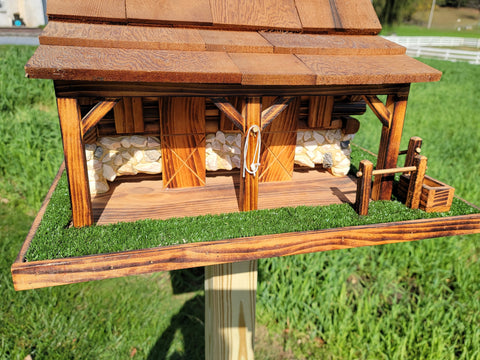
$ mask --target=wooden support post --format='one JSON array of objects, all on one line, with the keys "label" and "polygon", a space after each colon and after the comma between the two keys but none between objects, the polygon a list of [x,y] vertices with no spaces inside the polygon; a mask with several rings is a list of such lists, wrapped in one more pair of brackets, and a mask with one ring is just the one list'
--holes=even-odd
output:
[{"label": "wooden support post", "polygon": [[371,197],[371,185],[373,167],[373,163],[367,160],[362,160],[359,165],[359,171],[362,175],[357,179],[357,189],[355,207],[356,212],[360,215],[368,215],[369,202]]},{"label": "wooden support post", "polygon": [[[255,174],[252,174],[247,171],[244,172],[245,165],[249,169],[250,165],[258,160],[255,159],[257,144],[257,140],[260,135],[261,119],[261,97],[247,97],[244,117],[245,121],[245,130],[242,137],[242,164],[240,178],[240,199],[239,203],[241,211],[257,210],[258,206],[258,191],[259,173]],[[245,142],[247,142],[247,151],[245,154]],[[252,127],[252,131],[248,130]]]},{"label": "wooden support post", "polygon": [[420,152],[422,144],[422,139],[419,137],[411,137],[409,141],[409,143],[405,160],[404,166],[410,166],[414,165],[414,160],[415,156],[420,154]]},{"label": "wooden support post", "polygon": [[[408,95],[389,95],[387,99],[387,109],[391,116],[388,126],[383,125],[377,163],[376,169],[382,169],[395,168],[397,165],[398,156],[403,128],[407,104]],[[394,175],[380,175],[375,177],[372,192],[372,199],[377,200],[390,200],[392,194]]]},{"label": "wooden support post", "polygon": [[257,260],[237,263],[209,266],[205,268],[205,360],[254,360],[255,304],[257,281]]},{"label": "wooden support post", "polygon": [[423,184],[426,170],[427,160],[426,156],[417,155],[414,159],[414,164],[416,168],[416,171],[412,172],[410,176],[410,180],[408,188],[406,200],[405,204],[412,209],[418,209],[419,207]]},{"label": "wooden support post", "polygon": [[57,104],[59,117],[68,179],[72,210],[73,225],[76,227],[88,226],[93,224],[93,216],[87,171],[87,167],[84,146],[82,132],[83,125],[79,105],[77,99],[69,98],[57,98]]}]

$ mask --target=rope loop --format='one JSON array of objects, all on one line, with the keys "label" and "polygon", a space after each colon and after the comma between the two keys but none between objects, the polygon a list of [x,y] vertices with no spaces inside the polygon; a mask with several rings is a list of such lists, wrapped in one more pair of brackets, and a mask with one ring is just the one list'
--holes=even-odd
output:
[{"label": "rope loop", "polygon": [[[252,125],[248,130],[246,136],[244,146],[244,156],[243,177],[245,178],[247,172],[255,177],[258,170],[260,166],[261,139],[261,133],[259,125]],[[247,157],[249,138],[251,135],[253,132],[253,136],[257,136],[257,140],[254,154],[251,165],[247,165]]]}]

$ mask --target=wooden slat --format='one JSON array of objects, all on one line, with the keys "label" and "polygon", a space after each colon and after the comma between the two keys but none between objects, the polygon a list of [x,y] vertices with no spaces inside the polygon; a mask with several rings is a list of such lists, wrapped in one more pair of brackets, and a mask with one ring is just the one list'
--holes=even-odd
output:
[{"label": "wooden slat", "polygon": [[89,130],[93,127],[118,103],[119,99],[113,99],[111,100],[105,100],[98,103],[83,117],[82,122],[82,133],[83,135]]},{"label": "wooden slat", "polygon": [[391,119],[391,114],[389,111],[380,99],[375,95],[365,95],[363,97],[365,101],[380,121],[382,122],[383,126],[389,126]]},{"label": "wooden slat", "polygon": [[441,76],[441,72],[405,55],[365,56],[331,56],[309,55],[298,55],[298,57],[306,65],[317,75],[316,82],[317,85],[331,85],[380,84],[395,83],[399,84],[404,83],[423,82],[438,81]]},{"label": "wooden slat", "polygon": [[295,30],[301,30],[302,28],[295,6],[294,0],[210,0],[213,20],[214,24],[230,28],[241,29],[272,29]]},{"label": "wooden slat", "polygon": [[236,31],[214,30],[198,30],[205,43],[206,50],[211,51],[241,52],[246,53],[273,53],[273,46],[263,37],[259,33],[250,31]]},{"label": "wooden slat", "polygon": [[226,53],[218,52],[200,52],[122,49],[41,45],[26,65],[26,72],[28,76],[38,78],[47,78],[59,80],[113,81],[193,83],[241,83],[241,75],[238,69]]},{"label": "wooden slat", "polygon": [[[291,181],[293,173],[298,121],[300,102],[300,98],[296,97],[291,99],[284,110],[272,121],[269,122],[262,132],[262,150],[260,164],[261,162],[259,182],[284,181]],[[263,97],[263,107],[268,109],[272,108],[279,99]]]},{"label": "wooden slat", "polygon": [[143,102],[141,97],[135,97],[130,99],[132,99],[132,108],[133,128],[133,132],[136,133],[143,133],[144,131],[144,127],[143,106]]},{"label": "wooden slat", "polygon": [[[234,114],[234,121],[231,117],[227,116],[228,111],[220,111],[219,129],[224,132],[228,131],[239,130],[243,132],[244,124],[243,118],[241,114],[245,102],[244,97],[234,96],[226,98],[226,101],[233,106],[233,109],[239,114]],[[218,107],[218,104],[215,105]]]},{"label": "wooden slat", "polygon": [[368,215],[369,204],[371,196],[372,175],[373,169],[373,163],[367,160],[361,160],[359,166],[359,170],[362,174],[357,180],[357,189],[356,196],[355,209],[358,214],[363,216]]},{"label": "wooden slat", "polygon": [[50,18],[72,18],[89,19],[94,18],[100,20],[115,20],[117,21],[126,20],[125,0],[104,0],[100,1],[96,0],[84,0],[80,1],[76,0],[48,0],[47,5],[47,13]]},{"label": "wooden slat", "polygon": [[315,83],[315,76],[311,70],[307,67],[293,55],[287,54],[258,54],[230,53],[230,57],[239,69],[242,74],[242,85],[278,85],[282,84],[287,85],[310,85]]},{"label": "wooden slat", "polygon": [[87,172],[86,160],[82,135],[81,119],[80,108],[76,99],[66,98],[57,98],[57,104],[59,117],[66,165],[68,177],[72,212],[73,225],[76,227],[88,226],[93,224],[93,217]]},{"label": "wooden slat", "polygon": [[305,55],[398,55],[405,54],[406,50],[404,47],[380,37],[375,36],[353,35],[348,36],[344,35],[296,34],[298,33],[266,32],[259,33],[274,46],[274,53],[291,53]]},{"label": "wooden slat", "polygon": [[332,115],[334,103],[334,96],[310,96],[308,118],[308,126],[312,128],[316,128],[329,129],[331,128]]},{"label": "wooden slat", "polygon": [[370,0],[358,0],[354,1],[342,0],[295,0],[301,22],[304,30],[311,31],[325,32],[326,31],[330,32],[337,31],[350,34],[376,34],[381,30],[381,26],[376,15]]},{"label": "wooden slat", "polygon": [[174,188],[200,186],[204,186],[206,173],[205,164],[205,98],[180,97],[176,98],[162,98],[160,102],[162,116],[160,120],[162,151],[162,164],[163,186],[167,188]]},{"label": "wooden slat", "polygon": [[126,0],[126,15],[128,19],[141,22],[169,23],[190,24],[212,24],[212,16],[211,14],[209,0],[164,0],[160,1],[156,0]]},{"label": "wooden slat", "polygon": [[217,108],[221,111],[222,115],[228,119],[235,127],[241,131],[245,131],[245,121],[243,117],[233,104],[230,103],[227,99],[223,98],[210,98]]},{"label": "wooden slat", "polygon": [[261,125],[262,131],[271,124],[271,122],[275,120],[289,105],[291,101],[295,99],[295,97],[276,97],[273,102],[269,101],[269,106],[265,105],[261,115]]},{"label": "wooden slat", "polygon": [[420,201],[422,190],[427,164],[427,157],[420,155],[414,156],[414,164],[416,168],[416,171],[413,171],[410,176],[410,182],[408,187],[405,205],[413,209],[419,209]]},{"label": "wooden slat", "polygon": [[81,23],[50,21],[41,34],[39,38],[40,44],[45,45],[115,48],[132,49],[159,50],[174,50],[197,51],[205,50],[205,43],[197,29],[142,26],[110,25],[101,24]]},{"label": "wooden slat", "polygon": [[15,289],[22,290],[134,275],[165,271],[264,258],[302,254],[367,246],[388,244],[429,238],[480,233],[480,214],[368,225],[323,230],[239,238],[235,239],[172,246],[166,247],[61,259],[29,262],[17,261],[12,265],[12,276]]}]

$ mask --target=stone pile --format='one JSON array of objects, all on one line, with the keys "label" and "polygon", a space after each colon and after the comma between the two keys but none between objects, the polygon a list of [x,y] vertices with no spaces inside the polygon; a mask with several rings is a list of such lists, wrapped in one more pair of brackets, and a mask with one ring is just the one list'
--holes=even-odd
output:
[{"label": "stone pile", "polygon": [[[113,182],[117,176],[128,175],[135,175],[139,173],[158,174],[162,172],[161,145],[157,137],[133,135],[135,136],[107,137],[99,138],[95,144],[86,144],[85,148],[90,189],[91,194],[99,194],[109,191],[108,181]],[[344,135],[341,130],[298,130],[297,135],[297,143],[295,151],[295,164],[312,168],[319,164],[328,169],[336,176],[343,176],[347,174],[350,168],[350,141],[354,135]],[[218,131],[214,134],[206,134],[206,171],[229,170],[241,167],[241,133],[225,133]]]}]

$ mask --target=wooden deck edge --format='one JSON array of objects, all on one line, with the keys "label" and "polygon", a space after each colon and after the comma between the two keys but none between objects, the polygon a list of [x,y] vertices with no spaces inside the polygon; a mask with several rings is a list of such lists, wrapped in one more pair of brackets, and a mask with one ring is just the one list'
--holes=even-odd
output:
[{"label": "wooden deck edge", "polygon": [[379,224],[312,231],[277,234],[189,244],[114,253],[60,259],[29,262],[16,261],[11,268],[15,290],[23,290],[134,275],[227,263],[267,258],[375,245],[379,245],[448,236],[480,233],[480,214]]}]

